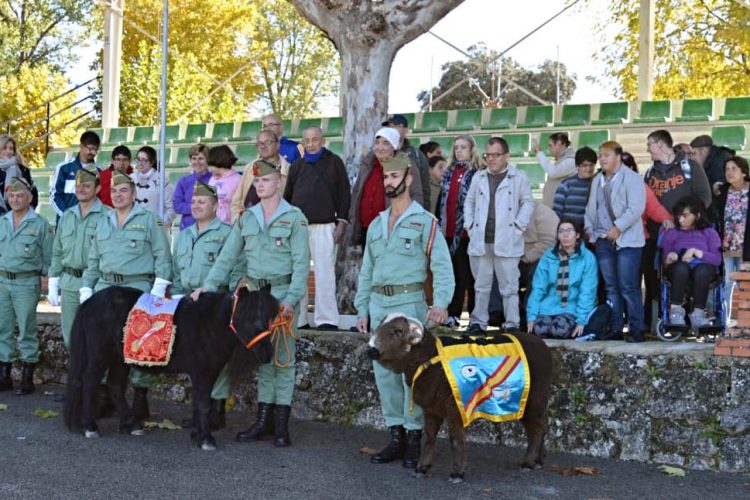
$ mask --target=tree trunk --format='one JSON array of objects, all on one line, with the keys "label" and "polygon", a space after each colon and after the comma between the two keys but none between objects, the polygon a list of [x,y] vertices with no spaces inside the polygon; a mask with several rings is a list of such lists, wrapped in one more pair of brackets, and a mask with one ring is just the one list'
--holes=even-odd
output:
[{"label": "tree trunk", "polygon": [[[370,0],[289,0],[306,19],[323,31],[338,49],[342,62],[341,91],[342,99],[344,161],[352,182],[357,174],[361,160],[372,147],[375,133],[387,114],[390,69],[397,50],[423,33],[465,0],[384,0],[377,2]],[[337,265],[337,290],[339,309],[342,313],[354,313],[353,302],[362,252],[362,248],[342,246]]]}]

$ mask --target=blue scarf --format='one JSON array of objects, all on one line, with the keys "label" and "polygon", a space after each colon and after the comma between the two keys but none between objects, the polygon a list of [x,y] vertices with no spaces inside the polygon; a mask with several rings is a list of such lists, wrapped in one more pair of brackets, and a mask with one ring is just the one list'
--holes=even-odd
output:
[{"label": "blue scarf", "polygon": [[317,153],[310,153],[306,150],[305,149],[304,158],[305,162],[310,164],[314,164],[321,158],[325,151],[325,148],[321,148]]}]

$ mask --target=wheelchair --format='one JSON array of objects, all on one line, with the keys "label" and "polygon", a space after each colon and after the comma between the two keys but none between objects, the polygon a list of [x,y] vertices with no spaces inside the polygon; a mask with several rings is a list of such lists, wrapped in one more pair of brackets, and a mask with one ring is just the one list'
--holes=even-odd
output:
[{"label": "wheelchair", "polygon": [[717,337],[724,334],[727,314],[724,293],[724,266],[722,262],[710,282],[706,307],[706,313],[712,316],[711,323],[697,329],[690,325],[689,312],[693,310],[692,297],[688,296],[685,302],[686,326],[669,325],[669,318],[671,290],[671,285],[665,271],[665,267],[662,263],[662,232],[660,232],[657,242],[657,250],[654,262],[660,284],[659,290],[660,296],[658,300],[658,318],[655,330],[658,338],[666,342],[674,342],[691,333],[700,341],[707,342],[714,342]]}]

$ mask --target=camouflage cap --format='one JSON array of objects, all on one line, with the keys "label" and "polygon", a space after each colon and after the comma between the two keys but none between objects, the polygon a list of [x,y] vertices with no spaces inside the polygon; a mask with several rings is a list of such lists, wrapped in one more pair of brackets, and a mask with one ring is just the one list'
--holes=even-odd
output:
[{"label": "camouflage cap", "polygon": [[27,180],[21,177],[13,177],[7,184],[6,191],[11,192],[15,192],[26,191],[31,192],[31,186]]},{"label": "camouflage cap", "polygon": [[388,159],[382,163],[384,173],[391,172],[408,170],[411,166],[411,162],[407,154],[403,153],[397,153],[396,155]]},{"label": "camouflage cap", "polygon": [[99,173],[98,169],[94,166],[87,166],[79,169],[76,173],[76,185],[86,182],[96,181],[99,177]]},{"label": "camouflage cap", "polygon": [[278,172],[277,167],[271,163],[264,160],[256,160],[253,164],[253,177],[260,177],[272,174]]},{"label": "camouflage cap", "polygon": [[134,182],[128,175],[116,170],[112,173],[111,185],[112,187],[123,184],[127,183],[133,185],[134,185]]},{"label": "camouflage cap", "polygon": [[193,196],[206,196],[213,197],[216,201],[218,198],[217,191],[215,187],[208,184],[200,180],[197,180],[195,186],[193,193]]}]

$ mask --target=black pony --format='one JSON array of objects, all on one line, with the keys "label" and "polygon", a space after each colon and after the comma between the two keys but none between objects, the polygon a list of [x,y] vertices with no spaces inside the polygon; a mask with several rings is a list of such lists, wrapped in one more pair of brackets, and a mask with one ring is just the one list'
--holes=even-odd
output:
[{"label": "black pony", "polygon": [[[175,312],[174,323],[177,329],[170,362],[165,367],[138,367],[148,372],[187,373],[192,383],[195,428],[192,437],[203,450],[215,450],[215,440],[209,430],[210,391],[221,370],[231,358],[233,363],[242,356],[232,356],[237,347],[252,346],[252,351],[259,362],[266,363],[272,359],[273,347],[267,334],[258,336],[269,330],[269,325],[279,312],[279,301],[271,295],[269,285],[257,291],[250,291],[243,284],[234,293],[202,293],[197,302],[183,297]],[[111,287],[96,293],[80,306],[73,324],[67,388],[64,409],[66,425],[71,430],[82,428],[87,437],[98,437],[98,430],[95,420],[95,393],[104,373],[108,369],[108,387],[120,419],[120,432],[143,435],[142,425],[134,417],[125,399],[125,393],[130,367],[123,361],[123,331],[128,315],[142,292],[133,288]]]}]

